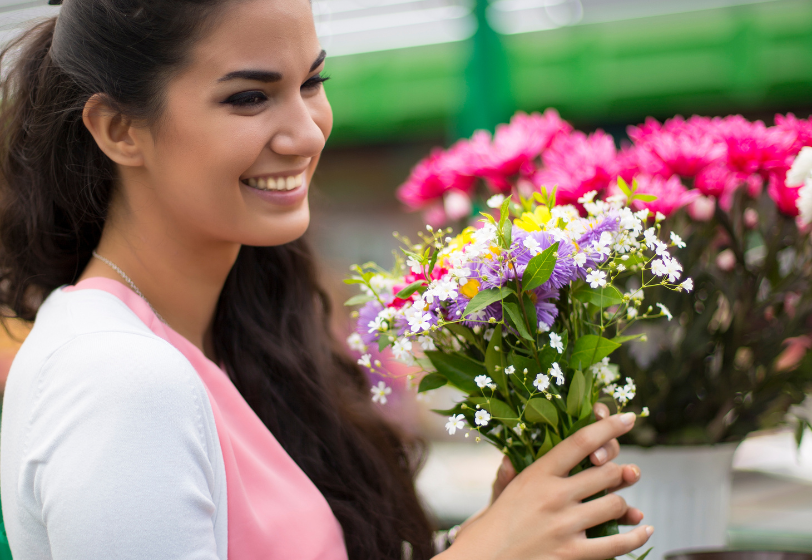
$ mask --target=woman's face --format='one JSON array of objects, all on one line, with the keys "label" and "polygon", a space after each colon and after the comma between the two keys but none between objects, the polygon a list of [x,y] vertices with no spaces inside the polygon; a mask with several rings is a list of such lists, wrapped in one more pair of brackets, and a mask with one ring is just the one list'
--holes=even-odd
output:
[{"label": "woman's face", "polygon": [[143,172],[164,217],[175,231],[182,228],[200,239],[258,246],[280,245],[300,237],[309,225],[308,186],[332,126],[332,113],[321,82],[324,54],[317,39],[309,0],[244,0],[230,3],[216,15],[216,25],[193,47],[190,65],[168,83],[162,121],[145,144]]}]

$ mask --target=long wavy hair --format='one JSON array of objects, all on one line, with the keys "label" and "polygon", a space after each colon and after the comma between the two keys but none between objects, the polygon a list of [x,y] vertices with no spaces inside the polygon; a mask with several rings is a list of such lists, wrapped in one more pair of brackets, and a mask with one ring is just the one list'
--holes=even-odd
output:
[{"label": "long wavy hair", "polygon": [[[204,35],[228,1],[219,0],[67,0],[59,16],[37,24],[0,53],[0,203],[0,305],[21,319],[34,320],[41,301],[61,285],[76,283],[100,239],[117,175],[115,164],[104,155],[82,122],[82,109],[92,94],[102,94],[114,110],[152,125],[161,122],[165,84],[188,63],[191,46]],[[414,560],[431,557],[431,527],[414,491],[414,473],[422,453],[418,443],[406,439],[375,412],[369,400],[369,380],[330,334],[330,302],[319,285],[313,257],[304,239],[279,247],[243,247],[227,279],[217,305],[213,328],[215,355],[249,405],[326,498],[343,529],[348,555],[353,560],[400,559],[403,542],[410,543]]]}]

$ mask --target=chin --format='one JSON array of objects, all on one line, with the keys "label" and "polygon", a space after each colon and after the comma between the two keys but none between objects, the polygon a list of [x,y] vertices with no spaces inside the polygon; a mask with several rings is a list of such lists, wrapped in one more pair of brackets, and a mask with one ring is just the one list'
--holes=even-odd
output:
[{"label": "chin", "polygon": [[258,246],[277,246],[286,244],[294,241],[302,237],[308,229],[310,222],[309,209],[304,212],[298,212],[294,215],[283,218],[279,216],[273,219],[273,223],[266,227],[263,235],[257,236],[252,236],[242,242],[243,245]]}]

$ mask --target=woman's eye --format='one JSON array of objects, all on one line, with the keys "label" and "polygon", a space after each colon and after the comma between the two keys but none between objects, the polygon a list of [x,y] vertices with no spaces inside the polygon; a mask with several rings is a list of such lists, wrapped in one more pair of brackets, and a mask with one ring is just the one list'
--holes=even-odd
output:
[{"label": "woman's eye", "polygon": [[302,85],[302,89],[315,89],[319,87],[330,78],[320,73],[310,78]]},{"label": "woman's eye", "polygon": [[222,103],[224,103],[240,107],[246,107],[255,106],[267,101],[267,97],[262,91],[248,91],[235,94],[231,96]]}]

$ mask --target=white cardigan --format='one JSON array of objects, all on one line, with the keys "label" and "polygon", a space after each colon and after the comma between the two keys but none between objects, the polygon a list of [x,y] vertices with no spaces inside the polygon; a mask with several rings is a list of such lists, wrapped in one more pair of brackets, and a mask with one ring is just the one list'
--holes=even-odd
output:
[{"label": "white cardigan", "polygon": [[227,505],[225,467],[209,400],[203,383],[187,359],[175,348],[151,332],[124,303],[111,294],[91,289],[66,292],[57,289],[43,302],[34,327],[14,360],[5,389],[0,436],[0,487],[4,520],[14,559],[151,559],[227,560]]}]

